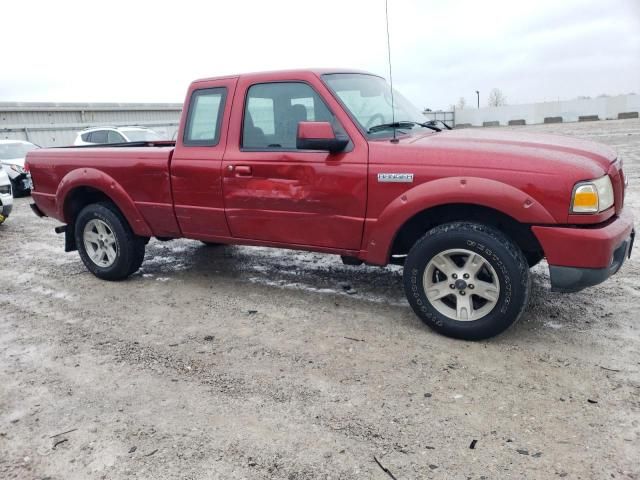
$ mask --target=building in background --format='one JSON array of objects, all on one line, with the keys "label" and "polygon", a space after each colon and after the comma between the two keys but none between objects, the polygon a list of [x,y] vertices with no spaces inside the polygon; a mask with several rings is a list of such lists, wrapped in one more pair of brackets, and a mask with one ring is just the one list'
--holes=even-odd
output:
[{"label": "building in background", "polygon": [[176,134],[183,104],[148,103],[44,103],[0,102],[0,139],[15,139],[26,140],[43,147],[62,146],[72,145],[79,131],[89,127],[102,126],[144,126],[152,129],[166,139],[174,139]]}]

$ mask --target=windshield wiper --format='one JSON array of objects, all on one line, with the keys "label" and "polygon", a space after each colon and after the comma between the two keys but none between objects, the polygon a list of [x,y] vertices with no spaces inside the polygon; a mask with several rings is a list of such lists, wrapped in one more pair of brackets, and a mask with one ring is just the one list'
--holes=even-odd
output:
[{"label": "windshield wiper", "polygon": [[411,128],[416,125],[433,130],[437,132],[441,132],[441,129],[432,125],[426,123],[422,123],[411,121],[400,121],[393,123],[387,123],[376,125],[368,129],[368,133],[372,133],[384,130],[396,128]]},{"label": "windshield wiper", "polygon": [[446,123],[442,120],[431,120],[428,122],[427,123],[433,126],[435,126],[436,123],[440,123],[448,130],[452,130],[452,127]]}]

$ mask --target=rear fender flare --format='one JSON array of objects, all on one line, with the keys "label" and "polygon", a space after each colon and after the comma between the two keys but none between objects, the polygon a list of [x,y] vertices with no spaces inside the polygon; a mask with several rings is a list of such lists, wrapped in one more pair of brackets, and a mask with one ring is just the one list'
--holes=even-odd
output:
[{"label": "rear fender flare", "polygon": [[133,201],[120,184],[111,177],[103,172],[99,170],[91,168],[81,168],[69,172],[61,181],[56,192],[56,203],[58,211],[58,218],[64,218],[66,223],[70,223],[70,219],[66,218],[64,210],[65,204],[69,194],[76,188],[81,187],[87,187],[95,189],[101,192],[112,200],[127,220],[133,231],[136,235],[143,236],[153,236],[152,231],[135,205]]},{"label": "rear fender flare", "polygon": [[551,214],[536,200],[526,193],[510,185],[494,180],[475,177],[447,177],[420,184],[405,192],[387,205],[378,218],[367,225],[362,248],[366,253],[366,260],[371,263],[382,265],[387,263],[394,240],[401,227],[415,215],[430,208],[450,204],[469,204],[487,207],[507,215],[524,224],[553,224],[557,223]]}]

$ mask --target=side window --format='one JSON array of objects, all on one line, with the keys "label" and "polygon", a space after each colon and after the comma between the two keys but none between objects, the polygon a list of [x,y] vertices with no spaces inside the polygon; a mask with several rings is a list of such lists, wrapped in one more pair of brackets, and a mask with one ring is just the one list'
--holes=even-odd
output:
[{"label": "side window", "polygon": [[307,83],[294,82],[256,84],[250,87],[247,94],[243,123],[242,148],[263,150],[276,149],[295,149],[298,123],[304,121],[327,121],[333,123],[335,134],[341,134],[345,132],[319,95]]},{"label": "side window", "polygon": [[247,106],[246,110],[245,123],[250,123],[244,128],[249,129],[252,122],[254,128],[261,130],[262,133],[266,135],[275,135],[275,117],[274,102],[272,98],[249,97],[247,101]]},{"label": "side window", "polygon": [[124,138],[120,133],[113,131],[109,130],[111,131],[107,131],[107,143],[111,144],[114,143],[124,143],[126,142]]},{"label": "side window", "polygon": [[90,140],[91,143],[103,144],[107,143],[107,131],[105,130],[99,130],[91,133]]},{"label": "side window", "polygon": [[212,88],[194,91],[190,99],[189,110],[183,140],[184,145],[189,146],[213,146],[218,144],[223,111],[226,97],[226,88]]},{"label": "side window", "polygon": [[89,142],[90,140],[90,138],[91,132],[87,133],[81,134],[81,137],[82,141]]}]

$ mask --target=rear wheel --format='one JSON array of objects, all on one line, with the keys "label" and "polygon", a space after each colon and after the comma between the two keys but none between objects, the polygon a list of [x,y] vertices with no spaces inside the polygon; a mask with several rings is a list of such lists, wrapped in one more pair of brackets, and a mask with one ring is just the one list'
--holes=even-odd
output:
[{"label": "rear wheel", "polygon": [[132,231],[126,220],[113,204],[106,202],[87,205],[79,214],[75,223],[75,237],[80,256],[87,269],[99,278],[107,280],[120,280],[126,278],[139,269],[144,258],[145,246],[145,238],[136,236]]},{"label": "rear wheel", "polygon": [[513,242],[495,229],[479,224],[457,222],[438,226],[431,230],[414,245],[406,259],[404,271],[405,290],[410,304],[416,313],[425,323],[438,332],[451,337],[472,340],[488,338],[501,333],[517,320],[525,309],[529,294],[529,280],[528,263],[521,251]]}]

